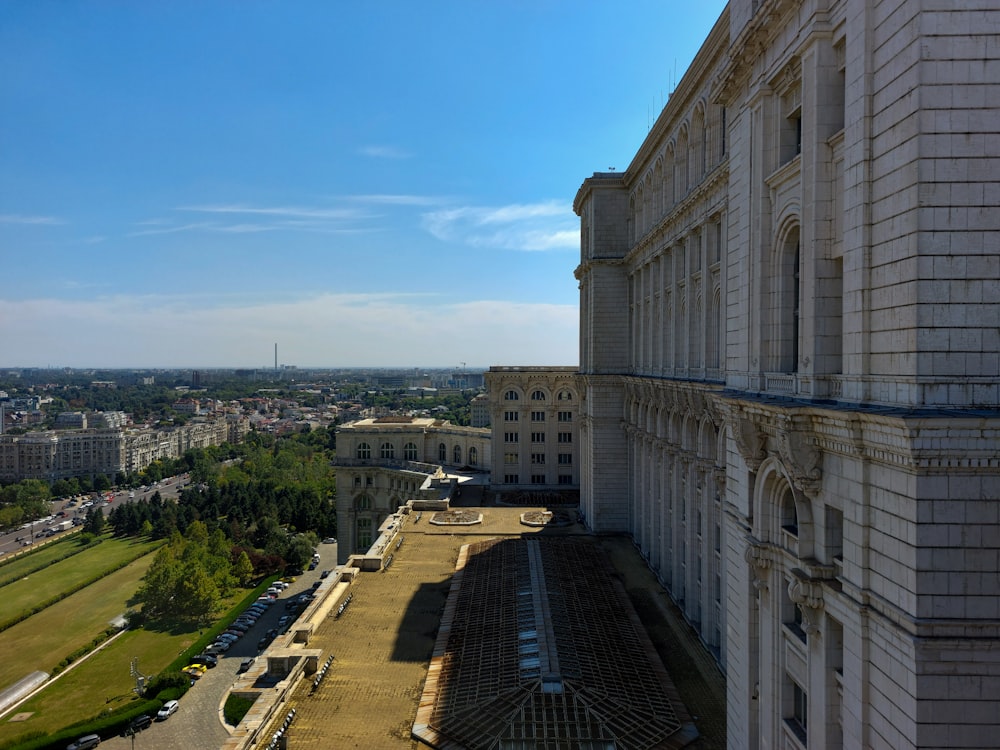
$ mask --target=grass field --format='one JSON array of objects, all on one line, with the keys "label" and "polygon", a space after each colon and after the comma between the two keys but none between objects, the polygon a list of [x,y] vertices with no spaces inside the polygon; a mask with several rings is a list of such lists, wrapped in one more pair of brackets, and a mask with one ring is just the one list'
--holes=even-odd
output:
[{"label": "grass field", "polygon": [[[0,633],[0,690],[38,669],[49,673],[67,655],[90,642],[128,608],[128,603],[153,560],[152,553],[161,542],[107,539],[102,544],[30,574],[26,579],[0,587],[4,616],[31,607],[142,552],[144,556]],[[138,657],[139,671],[149,676],[159,673],[205,631],[194,628],[189,630],[131,630],[52,682],[43,691],[0,721],[0,746],[31,732],[51,733],[66,726],[95,717],[104,710],[120,708],[135,698],[130,668],[132,657]],[[240,589],[221,605],[224,612],[249,594]],[[10,722],[13,713],[32,713],[26,721]],[[37,569],[37,559],[28,569]]]},{"label": "grass field", "polygon": [[48,567],[0,590],[4,600],[4,614],[12,614],[51,596],[62,588],[69,588],[69,581],[78,579],[80,567],[90,576],[101,570],[112,569],[141,550],[148,553],[144,557],[26,619],[0,634],[0,688],[5,688],[35,670],[50,672],[65,656],[89,642],[127,609],[127,601],[131,598],[152,561],[149,551],[155,549],[158,543],[108,539],[91,549]]},{"label": "grass field", "polygon": [[[4,604],[0,620],[15,615],[68,590],[76,588],[104,572],[112,570],[129,560],[155,549],[161,542],[140,541],[129,539],[106,539],[101,544],[29,574],[4,586],[0,591]],[[42,549],[36,554],[41,555],[49,550]],[[4,682],[0,676],[0,686]]]},{"label": "grass field", "polygon": [[0,587],[4,586],[36,571],[50,564],[55,560],[66,555],[70,549],[80,548],[81,533],[74,533],[42,545],[29,552],[22,552],[15,556],[6,557],[0,564]]},{"label": "grass field", "polygon": [[106,647],[60,677],[52,685],[18,708],[18,712],[32,712],[31,718],[20,722],[0,721],[0,745],[34,731],[51,733],[71,724],[91,718],[106,709],[117,709],[136,698],[132,690],[136,682],[130,675],[130,664],[133,657],[137,657],[139,670],[144,674],[152,675],[163,669],[198,637],[198,631],[176,635],[140,630],[126,632]]}]

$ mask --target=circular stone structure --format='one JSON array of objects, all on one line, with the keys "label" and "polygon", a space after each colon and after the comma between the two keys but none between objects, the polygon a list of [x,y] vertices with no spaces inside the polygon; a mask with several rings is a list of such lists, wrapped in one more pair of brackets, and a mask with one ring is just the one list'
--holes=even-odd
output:
[{"label": "circular stone structure", "polygon": [[430,524],[441,525],[458,525],[467,526],[482,523],[483,518],[482,513],[472,510],[450,510],[444,511],[436,512],[430,520]]},{"label": "circular stone structure", "polygon": [[530,511],[520,514],[520,520],[523,525],[538,527],[548,526],[557,527],[572,525],[573,519],[565,511],[559,510],[554,511]]}]

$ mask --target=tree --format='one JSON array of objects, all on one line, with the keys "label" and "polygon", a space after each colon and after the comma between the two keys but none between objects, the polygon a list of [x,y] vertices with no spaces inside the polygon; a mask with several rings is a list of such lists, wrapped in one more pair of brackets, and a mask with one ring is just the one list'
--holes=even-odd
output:
[{"label": "tree", "polygon": [[294,568],[304,569],[309,563],[312,557],[315,547],[313,543],[306,534],[299,534],[294,537],[285,556],[286,561]]},{"label": "tree", "polygon": [[253,565],[246,551],[242,550],[236,560],[233,570],[235,576],[241,586],[247,586],[253,575],[254,570]]},{"label": "tree", "polygon": [[83,527],[83,531],[98,536],[104,531],[105,521],[103,510],[100,506],[96,506],[87,511]]}]

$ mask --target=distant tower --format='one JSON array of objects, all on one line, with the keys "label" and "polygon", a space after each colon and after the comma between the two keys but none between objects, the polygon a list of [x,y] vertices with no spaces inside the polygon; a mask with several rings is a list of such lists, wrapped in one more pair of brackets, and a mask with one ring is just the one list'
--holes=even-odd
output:
[{"label": "distant tower", "polygon": [[276,372],[278,369],[278,346],[276,342],[274,345],[274,368]]}]

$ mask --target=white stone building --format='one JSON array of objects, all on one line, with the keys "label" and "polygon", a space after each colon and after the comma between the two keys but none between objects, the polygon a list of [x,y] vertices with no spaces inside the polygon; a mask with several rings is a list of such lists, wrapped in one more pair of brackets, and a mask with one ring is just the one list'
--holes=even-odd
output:
[{"label": "white stone building", "polygon": [[498,491],[527,489],[574,490],[579,487],[579,419],[580,399],[576,367],[517,367],[493,366],[485,374],[495,457],[492,468],[491,486]]},{"label": "white stone building", "polygon": [[1000,72],[1000,6],[995,2],[929,2],[925,0],[732,0],[626,170],[585,179],[574,204],[581,219],[581,458],[581,509],[592,530],[627,532],[726,672],[728,689],[728,743],[733,748],[996,748],[1000,731]]},{"label": "white stone building", "polygon": [[489,430],[455,425],[437,419],[402,416],[386,416],[366,419],[340,426],[337,431],[336,483],[337,487],[338,554],[341,564],[352,554],[366,552],[376,538],[382,522],[402,505],[412,502],[445,503],[458,483],[457,474],[472,476],[482,472],[485,481],[492,460]]}]

